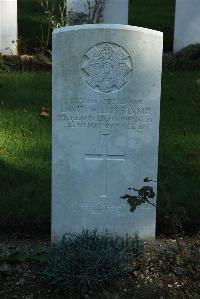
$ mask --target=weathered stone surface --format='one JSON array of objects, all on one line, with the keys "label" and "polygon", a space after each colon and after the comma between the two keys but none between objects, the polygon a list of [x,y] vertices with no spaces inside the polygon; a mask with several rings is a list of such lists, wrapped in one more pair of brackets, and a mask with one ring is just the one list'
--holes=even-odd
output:
[{"label": "weathered stone surface", "polygon": [[191,44],[193,44],[200,43],[200,1],[198,0],[176,0],[176,11],[175,22],[174,43],[174,52],[177,52],[183,48]]},{"label": "weathered stone surface", "polygon": [[0,53],[8,55],[13,55],[17,54],[17,0],[0,0]]},{"label": "weathered stone surface", "polygon": [[[105,0],[105,6],[103,12],[103,18],[102,23],[117,24],[128,24],[128,8],[129,0]],[[88,13],[88,9],[87,0],[68,0],[68,9],[76,11],[80,13]],[[94,3],[95,0],[91,0],[91,3]]]},{"label": "weathered stone surface", "polygon": [[115,24],[124,24],[124,25],[128,24],[128,9],[129,1],[127,0],[107,0],[107,2],[105,2],[105,7],[103,17],[103,21],[104,23]]},{"label": "weathered stone surface", "polygon": [[[152,181],[145,183],[143,178],[148,177],[156,181],[157,175],[161,78],[162,50],[162,33],[155,31],[131,26],[102,24],[96,25],[69,26],[54,31],[53,36],[53,159],[52,238],[53,242],[60,240],[64,233],[80,232],[83,228],[103,230],[107,229],[112,232],[121,235],[129,234],[134,235],[137,231],[143,238],[153,238],[155,234],[156,208],[146,202],[136,209],[134,213],[130,212],[130,205],[127,200],[120,197],[126,194],[132,195],[137,194],[132,190],[128,190],[129,187],[140,188],[144,186],[151,186],[156,194],[157,183]],[[154,198],[151,203],[156,203]]]}]

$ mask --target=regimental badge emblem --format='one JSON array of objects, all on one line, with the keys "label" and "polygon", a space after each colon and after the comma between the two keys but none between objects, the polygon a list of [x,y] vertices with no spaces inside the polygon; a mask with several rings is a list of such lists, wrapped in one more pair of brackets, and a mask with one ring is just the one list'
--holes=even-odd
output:
[{"label": "regimental badge emblem", "polygon": [[128,81],[129,73],[133,71],[133,67],[132,62],[130,56],[122,47],[112,43],[102,43],[96,45],[88,50],[84,56],[83,61],[81,67],[83,74],[83,76],[90,87],[98,91],[107,93],[118,90],[124,86]]}]

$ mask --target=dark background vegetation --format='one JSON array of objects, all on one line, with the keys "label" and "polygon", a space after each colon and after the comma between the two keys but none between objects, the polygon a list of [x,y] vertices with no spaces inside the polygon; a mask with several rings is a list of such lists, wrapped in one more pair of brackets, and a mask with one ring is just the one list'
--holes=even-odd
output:
[{"label": "dark background vegetation", "polygon": [[[172,50],[173,44],[174,19],[175,7],[175,0],[129,0],[129,25],[139,26],[161,31],[164,32],[164,50],[168,51]],[[18,0],[19,32],[19,36],[22,42],[23,47],[23,51],[28,51],[32,52],[32,50],[40,45],[41,35],[41,24],[45,30],[47,24],[45,16],[39,4],[39,0]],[[56,0],[56,4],[60,2],[60,0]]]}]

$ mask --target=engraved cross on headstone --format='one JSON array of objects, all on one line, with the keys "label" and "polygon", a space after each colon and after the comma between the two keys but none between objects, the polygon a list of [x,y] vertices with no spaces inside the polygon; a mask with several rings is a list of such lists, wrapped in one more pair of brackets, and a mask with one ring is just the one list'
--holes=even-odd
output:
[{"label": "engraved cross on headstone", "polygon": [[108,162],[111,161],[125,161],[125,154],[111,154],[108,147],[109,139],[110,134],[104,133],[100,135],[103,137],[103,152],[99,153],[86,153],[85,155],[85,159],[88,160],[99,161],[103,161],[104,165],[104,177],[103,177],[104,191],[102,195],[100,196],[103,198],[107,198],[108,196]]}]

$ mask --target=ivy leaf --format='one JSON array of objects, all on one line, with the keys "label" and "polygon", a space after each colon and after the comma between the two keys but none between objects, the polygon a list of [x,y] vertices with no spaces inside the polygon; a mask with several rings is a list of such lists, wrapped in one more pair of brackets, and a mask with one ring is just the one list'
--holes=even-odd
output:
[{"label": "ivy leaf", "polygon": [[119,198],[126,199],[127,199],[127,203],[131,206],[130,211],[133,212],[136,210],[137,206],[141,205],[142,202],[141,201],[139,197],[126,194],[123,196]]},{"label": "ivy leaf", "polygon": [[149,201],[149,199],[151,199],[155,197],[155,192],[153,191],[153,187],[148,186],[144,186],[140,189],[132,188],[128,188],[129,190],[133,190],[138,193],[137,194],[136,196],[132,195],[126,194],[125,195],[120,197],[120,198],[125,199],[127,199],[127,203],[131,206],[130,211],[133,212],[135,211],[137,207],[145,203],[148,203],[154,206],[155,206],[154,204]]},{"label": "ivy leaf", "polygon": [[130,212],[134,212],[136,210],[137,206],[131,206],[130,211]]}]

